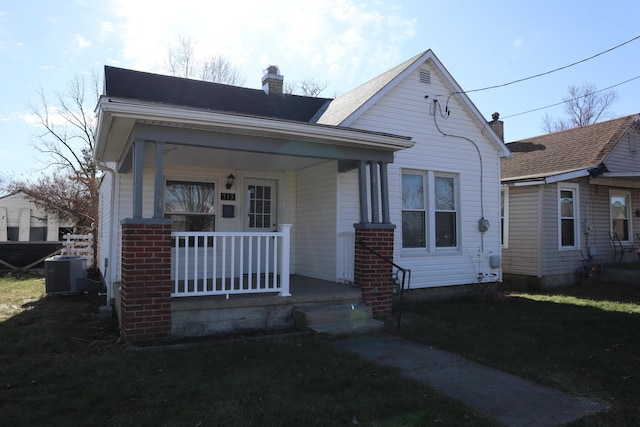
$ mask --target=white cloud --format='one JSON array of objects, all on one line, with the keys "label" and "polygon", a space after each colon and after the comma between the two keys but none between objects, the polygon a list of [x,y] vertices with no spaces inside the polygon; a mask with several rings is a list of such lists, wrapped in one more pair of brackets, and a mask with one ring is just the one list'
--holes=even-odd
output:
[{"label": "white cloud", "polygon": [[74,36],[76,43],[76,47],[79,49],[83,49],[89,47],[91,44],[91,40],[88,39],[81,35],[76,33]]},{"label": "white cloud", "polygon": [[520,48],[522,47],[524,43],[524,39],[522,37],[518,37],[511,43],[512,47],[516,48]]},{"label": "white cloud", "polygon": [[203,3],[196,0],[182,0],[177,8],[174,1],[164,0],[144,1],[112,0],[112,10],[118,18],[111,23],[113,34],[121,37],[124,46],[122,65],[140,70],[161,72],[166,62],[167,48],[178,41],[180,36],[191,38],[201,56],[223,54],[242,70],[250,87],[259,87],[262,69],[271,64],[279,65],[286,79],[298,80],[307,77],[329,81],[330,87],[337,86],[342,92],[407,58],[400,56],[400,46],[415,35],[416,20],[403,15],[402,8],[385,2],[353,0],[298,1],[286,0],[240,0],[222,3]]}]

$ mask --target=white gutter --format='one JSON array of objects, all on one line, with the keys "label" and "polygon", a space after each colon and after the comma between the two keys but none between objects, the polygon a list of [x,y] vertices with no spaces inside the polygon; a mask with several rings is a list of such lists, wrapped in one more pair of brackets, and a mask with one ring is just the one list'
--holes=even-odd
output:
[{"label": "white gutter", "polygon": [[157,104],[138,102],[102,97],[99,103],[99,130],[95,152],[97,158],[101,158],[111,122],[116,118],[126,118],[137,120],[164,122],[170,122],[200,126],[212,126],[228,132],[248,133],[306,140],[325,144],[362,146],[391,151],[396,151],[413,147],[415,144],[410,137],[321,124],[297,122],[261,117],[224,113]]},{"label": "white gutter", "polygon": [[588,176],[589,176],[589,169],[592,169],[593,167],[559,174],[546,177],[533,178],[529,179],[523,178],[517,178],[512,181],[503,180],[501,183],[502,186],[511,187],[518,187],[549,184]]}]

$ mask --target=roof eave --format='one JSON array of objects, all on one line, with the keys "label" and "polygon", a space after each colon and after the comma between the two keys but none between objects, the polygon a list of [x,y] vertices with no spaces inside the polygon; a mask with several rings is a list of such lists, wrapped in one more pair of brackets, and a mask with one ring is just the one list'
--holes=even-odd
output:
[{"label": "roof eave", "polygon": [[364,146],[383,151],[397,151],[413,147],[415,143],[407,136],[382,133],[343,127],[291,121],[264,117],[260,117],[206,110],[192,109],[161,104],[103,97],[99,102],[98,111],[98,129],[94,156],[96,160],[103,160],[109,129],[114,120],[118,118],[124,118],[195,125],[203,125],[214,126],[231,132],[236,131],[249,131],[259,135],[298,138],[321,143],[330,143],[334,145],[351,145]]}]

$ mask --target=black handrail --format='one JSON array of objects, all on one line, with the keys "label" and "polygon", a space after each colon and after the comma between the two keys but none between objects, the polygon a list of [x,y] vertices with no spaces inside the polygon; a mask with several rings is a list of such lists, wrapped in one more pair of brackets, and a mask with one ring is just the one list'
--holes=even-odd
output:
[{"label": "black handrail", "polygon": [[360,240],[356,242],[363,248],[367,250],[394,267],[399,271],[402,272],[402,280],[399,292],[398,317],[397,328],[398,333],[400,329],[403,309],[403,293],[405,286],[405,281],[408,275],[407,286],[407,290],[410,290],[411,271],[410,269],[406,269],[398,265],[390,259],[379,253],[365,244],[363,241]]}]

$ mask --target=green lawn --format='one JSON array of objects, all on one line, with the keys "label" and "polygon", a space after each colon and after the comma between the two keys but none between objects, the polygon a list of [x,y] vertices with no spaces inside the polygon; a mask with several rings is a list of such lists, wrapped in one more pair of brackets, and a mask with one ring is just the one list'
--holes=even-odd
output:
[{"label": "green lawn", "polygon": [[576,395],[603,402],[613,408],[608,412],[581,420],[574,425],[640,426],[640,289],[631,286],[598,284],[573,287],[555,293],[539,294],[528,293],[508,294],[494,300],[477,300],[407,303],[401,333],[405,337],[465,356],[476,361]]},{"label": "green lawn", "polygon": [[185,426],[347,426],[351,425],[380,426],[466,425],[470,426],[497,425],[456,402],[442,396],[425,386],[408,380],[387,369],[334,349],[330,341],[309,337],[290,339],[250,339],[225,342],[175,351],[135,351],[130,347],[116,343],[117,336],[114,322],[97,320],[97,307],[101,302],[93,296],[44,297],[44,281],[40,278],[0,278],[0,424],[16,426],[28,425]]}]

